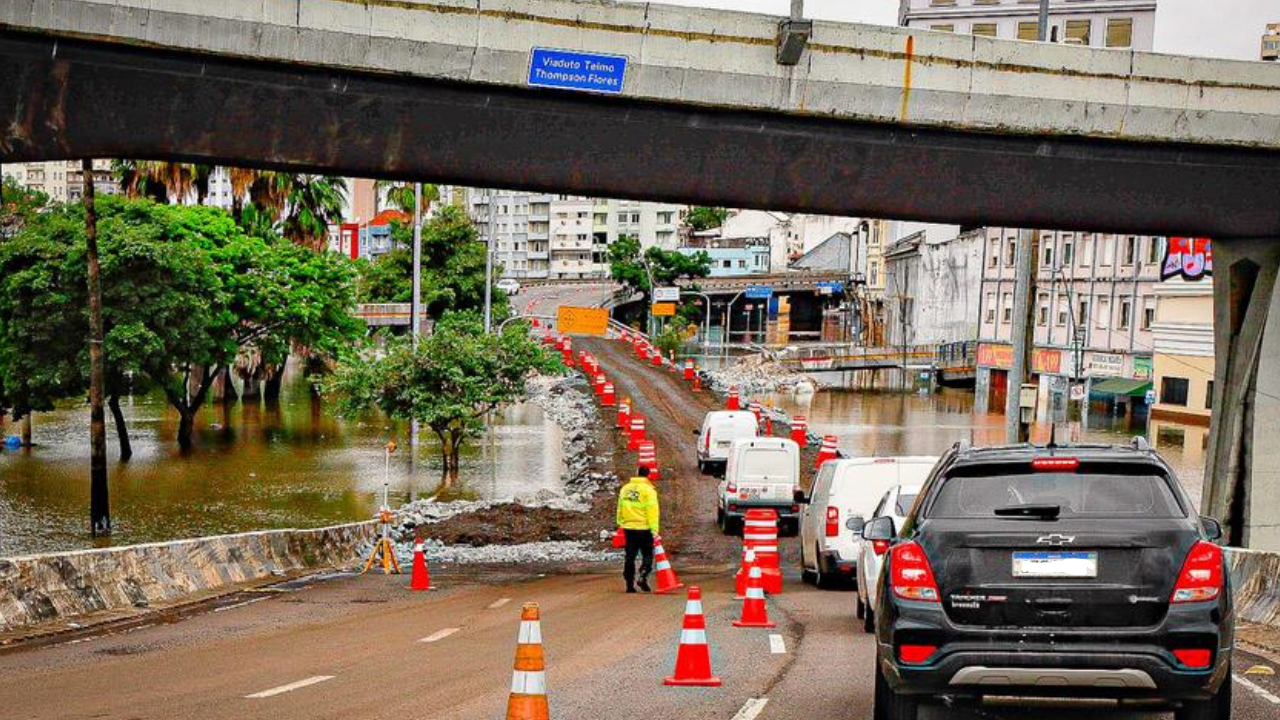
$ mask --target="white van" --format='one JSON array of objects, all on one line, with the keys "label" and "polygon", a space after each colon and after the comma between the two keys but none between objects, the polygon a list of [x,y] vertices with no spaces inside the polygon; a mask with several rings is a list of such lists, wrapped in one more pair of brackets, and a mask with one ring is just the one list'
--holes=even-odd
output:
[{"label": "white van", "polygon": [[801,562],[802,578],[821,587],[833,587],[841,583],[854,584],[858,552],[863,541],[861,537],[862,524],[871,519],[876,506],[890,489],[900,485],[922,483],[936,463],[937,457],[916,456],[912,457],[879,457],[833,460],[825,463],[817,475],[805,501],[801,521]]},{"label": "white van", "polygon": [[800,507],[796,500],[800,477],[798,444],[790,440],[781,438],[766,437],[762,438],[741,438],[732,441],[729,448],[725,476],[718,486],[717,507],[717,521],[722,531],[727,533],[740,531],[747,510],[769,508],[777,511],[779,535],[794,534],[798,527]]},{"label": "white van", "polygon": [[759,433],[759,423],[754,413],[747,411],[713,411],[706,414],[700,431],[693,433],[699,437],[696,450],[699,471],[705,474],[713,474],[718,477],[723,477],[732,440],[743,438],[756,438]]}]

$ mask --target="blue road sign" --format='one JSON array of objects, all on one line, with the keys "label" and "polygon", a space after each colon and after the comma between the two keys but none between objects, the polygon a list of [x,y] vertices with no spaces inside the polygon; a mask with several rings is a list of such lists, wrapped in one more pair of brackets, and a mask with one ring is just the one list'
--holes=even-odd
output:
[{"label": "blue road sign", "polygon": [[546,48],[535,48],[531,51],[528,82],[531,86],[614,94],[622,93],[624,86],[627,58],[620,55],[598,54]]},{"label": "blue road sign", "polygon": [[844,287],[843,282],[837,281],[820,281],[816,285],[823,294],[837,293],[842,292]]},{"label": "blue road sign", "polygon": [[745,289],[744,296],[749,299],[767,299],[771,297],[773,293],[773,289],[769,286],[759,285],[752,285]]}]

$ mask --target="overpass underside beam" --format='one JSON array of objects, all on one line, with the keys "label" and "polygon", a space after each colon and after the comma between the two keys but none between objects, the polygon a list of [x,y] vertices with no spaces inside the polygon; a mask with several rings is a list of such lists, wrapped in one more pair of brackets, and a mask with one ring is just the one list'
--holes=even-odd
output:
[{"label": "overpass underside beam", "polygon": [[1280,281],[1280,240],[1223,240],[1214,242],[1214,311],[1216,360],[1212,421],[1201,511],[1225,521],[1230,544],[1280,552]]}]

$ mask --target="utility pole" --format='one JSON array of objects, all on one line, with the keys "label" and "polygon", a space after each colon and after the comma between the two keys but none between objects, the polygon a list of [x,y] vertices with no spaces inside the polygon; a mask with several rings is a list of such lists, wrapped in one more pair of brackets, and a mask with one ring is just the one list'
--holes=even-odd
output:
[{"label": "utility pole", "polygon": [[1013,347],[1011,367],[1009,371],[1005,413],[1007,443],[1012,444],[1027,441],[1027,429],[1022,426],[1020,415],[1020,398],[1022,385],[1029,377],[1034,343],[1035,279],[1038,272],[1039,231],[1019,230],[1015,261],[1015,287],[1011,334]]},{"label": "utility pole", "polygon": [[492,284],[495,214],[495,194],[491,187],[488,192],[488,220],[486,230],[486,255],[484,301],[484,328],[486,335],[492,331]]},{"label": "utility pole", "polygon": [[414,220],[412,258],[412,273],[411,322],[411,333],[412,345],[415,351],[418,345],[421,332],[421,260],[422,204],[422,183],[415,183],[414,194],[415,203],[414,208]]},{"label": "utility pole", "polygon": [[84,158],[82,165],[84,197],[88,296],[89,320],[90,410],[91,488],[90,503],[92,537],[109,536],[112,532],[109,506],[109,492],[107,475],[104,403],[105,368],[104,345],[104,327],[100,267],[98,251],[93,160]]}]

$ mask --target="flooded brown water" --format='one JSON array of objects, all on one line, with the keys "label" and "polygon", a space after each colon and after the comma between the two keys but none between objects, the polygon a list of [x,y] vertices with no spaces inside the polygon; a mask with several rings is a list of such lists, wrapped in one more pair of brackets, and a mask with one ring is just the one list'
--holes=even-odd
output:
[{"label": "flooded brown water", "polygon": [[[125,408],[135,454],[128,464],[119,463],[114,429],[108,418],[109,481],[115,533],[111,544],[128,544],[272,528],[320,526],[369,518],[376,511],[385,476],[393,502],[441,493],[439,449],[431,432],[422,432],[415,452],[407,446],[408,426],[371,416],[359,421],[339,421],[324,404],[312,400],[302,376],[291,377],[278,404],[236,404],[224,410],[220,404],[206,408],[200,416],[194,450],[184,456],[174,442],[178,419],[159,395],[134,398]],[[33,450],[0,450],[0,556],[89,547],[88,411],[75,405],[36,415]],[[485,437],[466,445],[459,482],[441,496],[499,500],[560,486],[563,462],[559,429],[534,405],[525,404],[506,409]],[[392,434],[402,443],[386,474],[383,447]],[[19,432],[12,423],[1,428],[6,436]]]}]

